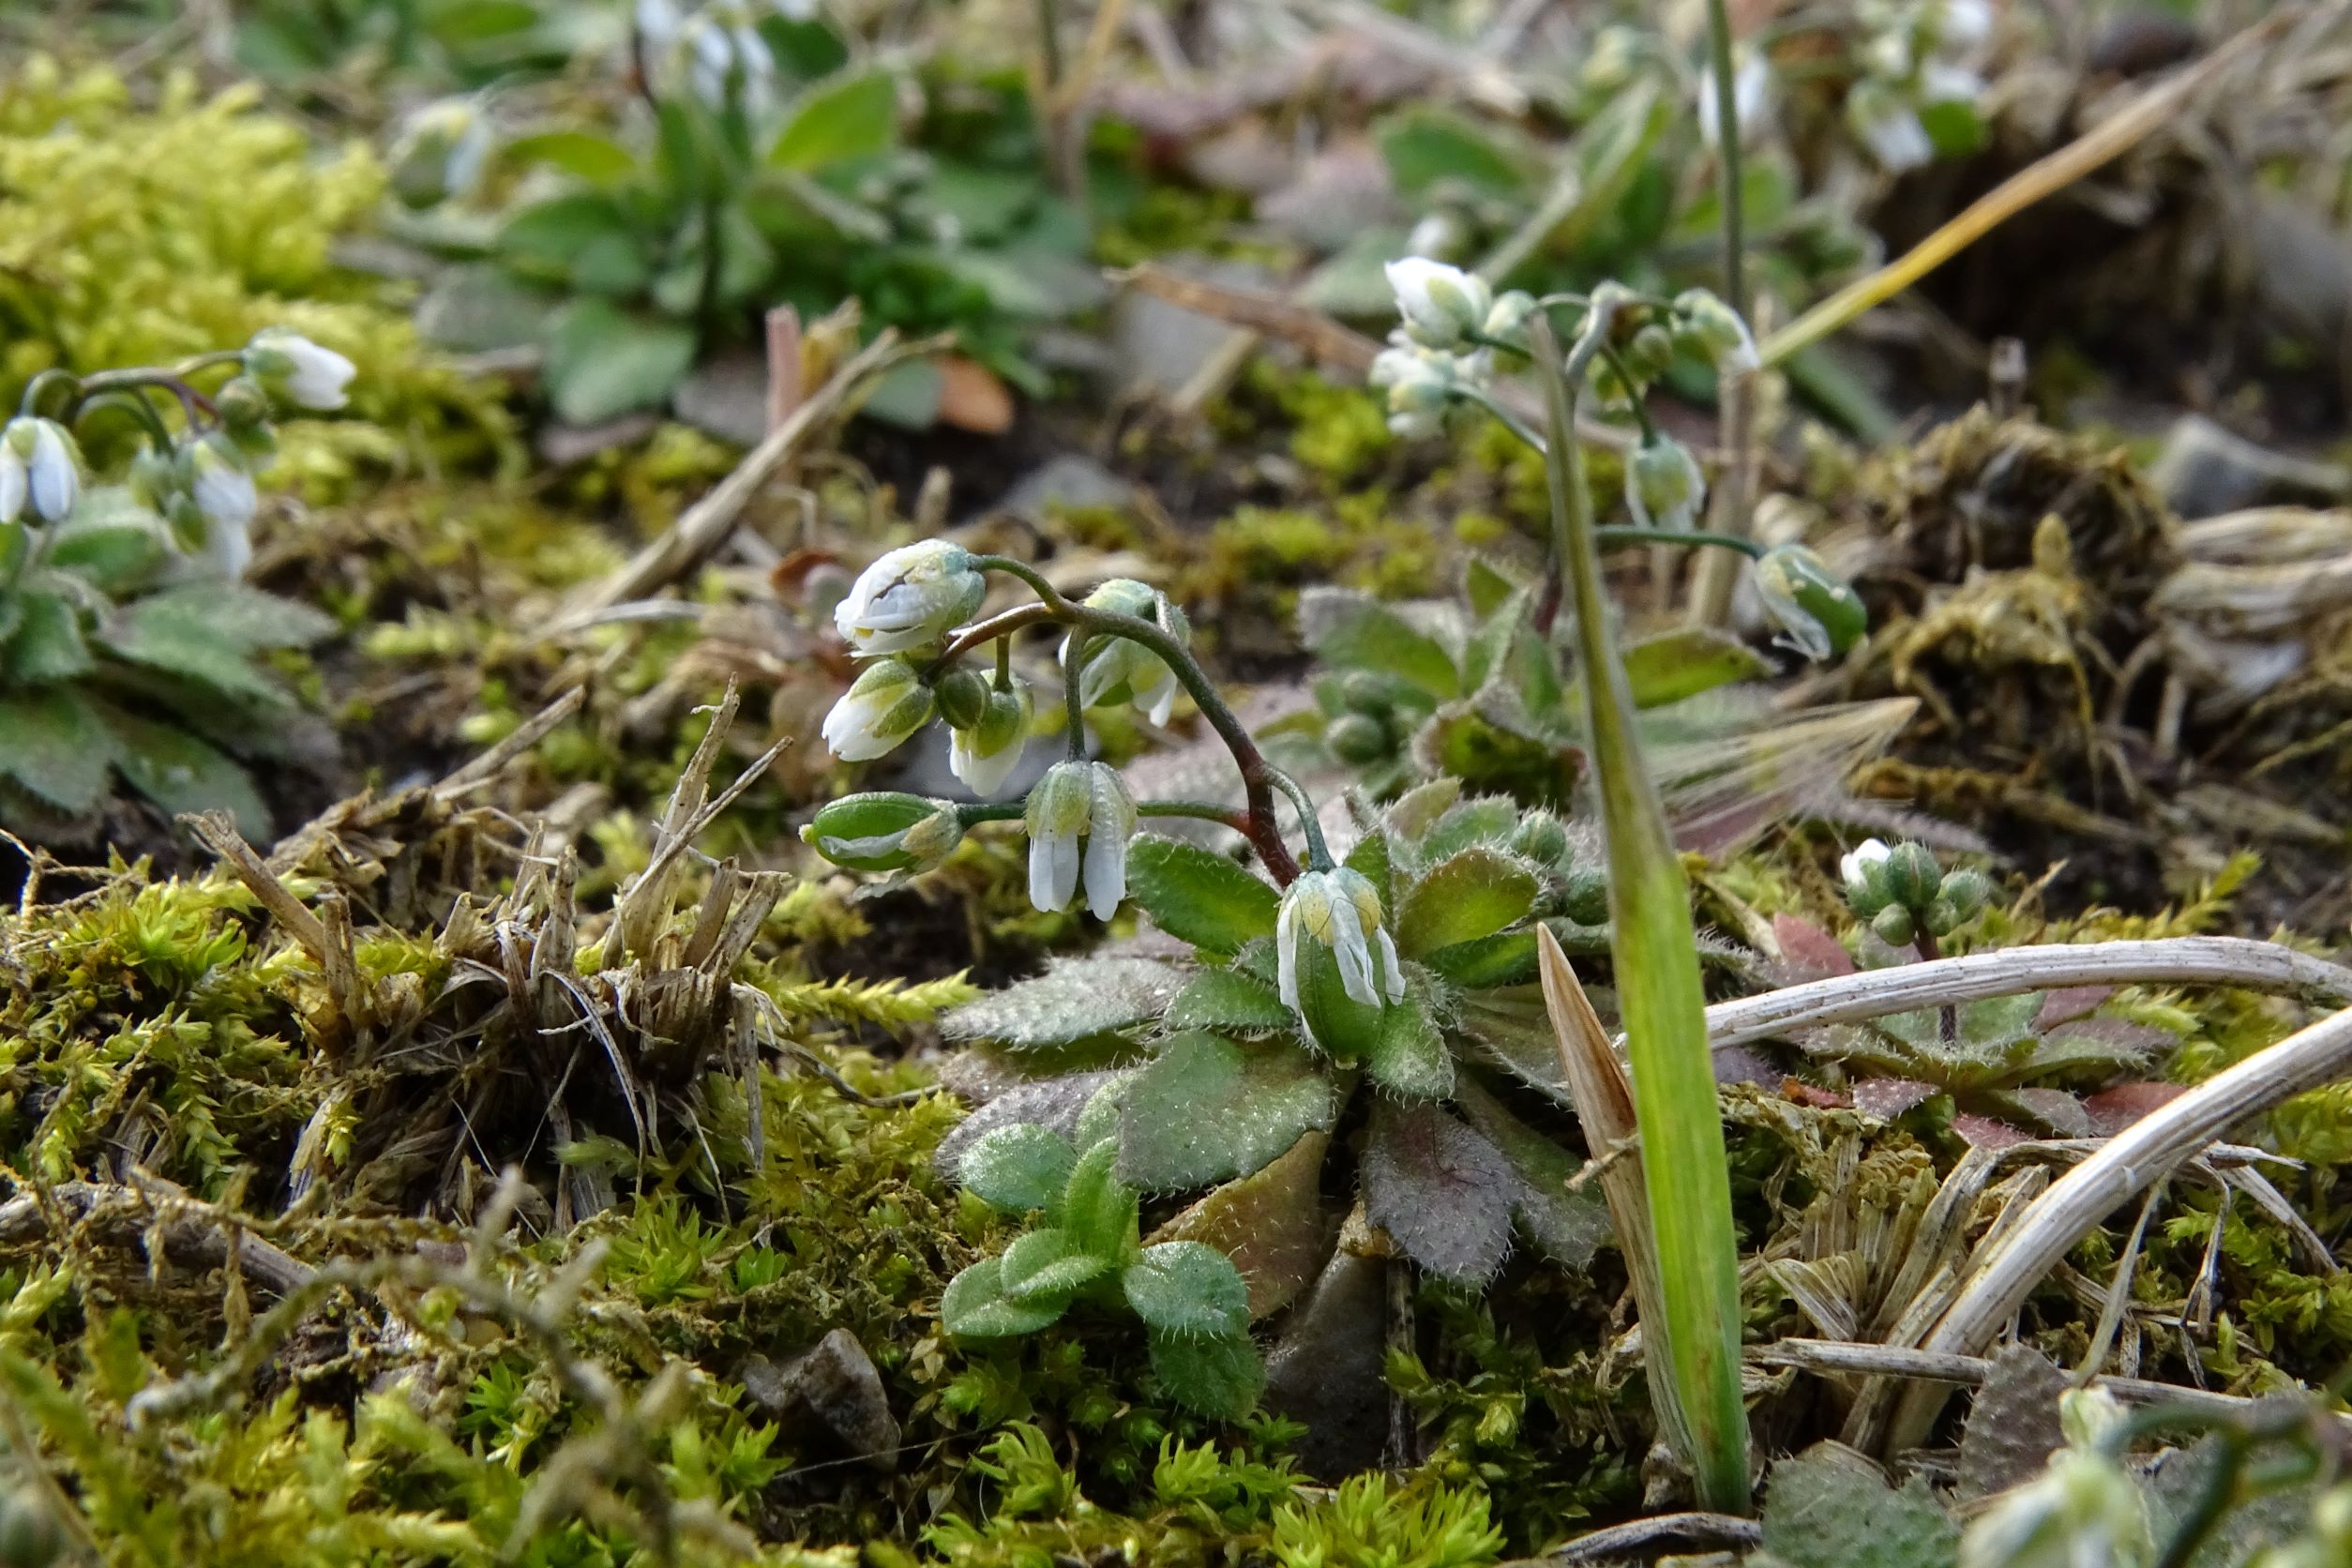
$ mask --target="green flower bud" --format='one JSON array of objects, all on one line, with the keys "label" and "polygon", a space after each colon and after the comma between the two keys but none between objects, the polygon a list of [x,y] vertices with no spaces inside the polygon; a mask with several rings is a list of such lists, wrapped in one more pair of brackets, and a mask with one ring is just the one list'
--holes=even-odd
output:
[{"label": "green flower bud", "polygon": [[1932,852],[1922,845],[1906,842],[1893,847],[1880,874],[1889,900],[1917,913],[1935,899],[1940,889],[1942,872]]},{"label": "green flower bud", "polygon": [[1758,369],[1761,359],[1748,324],[1723,300],[1704,289],[1692,289],[1679,295],[1674,303],[1671,331],[1692,353],[1711,362],[1720,373]]},{"label": "green flower bud", "polygon": [[1955,923],[1964,923],[1983,911],[1990,897],[1991,883],[1983,873],[1970,868],[1962,868],[1947,874],[1943,879],[1939,893],[1939,900],[1951,904],[1956,916]]},{"label": "green flower bud", "polygon": [[1661,436],[1642,443],[1625,459],[1625,505],[1638,527],[1685,531],[1694,528],[1708,492],[1705,477],[1693,455],[1679,442]]},{"label": "green flower bud", "polygon": [[1001,792],[1018,766],[1028,739],[1033,720],[1033,699],[1026,684],[1012,680],[1005,687],[989,690],[984,712],[977,724],[953,731],[949,752],[951,771],[977,795],[991,799]]},{"label": "green flower bud", "polygon": [[1552,813],[1540,809],[1528,812],[1512,833],[1508,845],[1514,852],[1545,867],[1556,867],[1568,852],[1570,840],[1567,829]]},{"label": "green flower bud", "polygon": [[1900,904],[1889,903],[1878,911],[1871,922],[1873,929],[1890,946],[1900,947],[1910,945],[1916,938],[1915,923],[1909,911]]},{"label": "green flower bud", "polygon": [[958,730],[970,729],[979,723],[987,712],[990,691],[987,677],[967,667],[957,667],[932,683],[932,695],[939,716],[952,728]]},{"label": "green flower bud", "polygon": [[827,804],[801,832],[802,839],[837,865],[854,870],[872,872],[929,869],[942,862],[961,839],[963,831],[956,808],[947,803],[902,792],[876,792],[849,795]]},{"label": "green flower bud", "polygon": [[1383,759],[1392,753],[1394,746],[1385,726],[1379,719],[1361,713],[1350,713],[1334,719],[1327,729],[1325,738],[1333,753],[1343,761],[1352,765],[1363,766]]},{"label": "green flower bud", "polygon": [[240,375],[227,382],[215,396],[214,402],[222,423],[231,432],[239,434],[264,425],[272,411],[269,395],[260,384],[249,376]]},{"label": "green flower bud", "polygon": [[1359,670],[1348,673],[1341,681],[1339,691],[1341,701],[1349,711],[1385,719],[1395,709],[1395,690],[1389,680],[1371,671]]},{"label": "green flower bud", "polygon": [[1597,866],[1571,867],[1561,875],[1560,912],[1566,918],[1581,926],[1595,927],[1606,925],[1609,918],[1607,881],[1605,872]]},{"label": "green flower bud", "polygon": [[1642,382],[1653,382],[1672,369],[1675,354],[1674,340],[1666,327],[1654,322],[1641,326],[1628,342],[1621,354],[1630,371]]},{"label": "green flower bud", "polygon": [[1921,922],[1931,934],[1938,938],[1947,936],[1963,921],[1957,911],[1949,899],[1940,897],[1930,902],[1921,918]]},{"label": "green flower bud", "polygon": [[1778,641],[1816,661],[1847,653],[1868,631],[1867,611],[1851,586],[1831,573],[1817,554],[1801,544],[1773,547],[1754,564],[1753,580],[1765,611],[1782,630]]}]

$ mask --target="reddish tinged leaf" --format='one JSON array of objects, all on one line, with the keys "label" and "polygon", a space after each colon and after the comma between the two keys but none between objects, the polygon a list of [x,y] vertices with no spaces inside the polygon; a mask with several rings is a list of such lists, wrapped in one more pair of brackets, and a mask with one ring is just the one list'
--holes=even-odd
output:
[{"label": "reddish tinged leaf", "polygon": [[1997,1151],[2032,1140],[2032,1135],[2008,1123],[1979,1116],[1963,1113],[1952,1117],[1952,1130],[1973,1147]]},{"label": "reddish tinged leaf", "polygon": [[1997,1097],[2004,1106],[2043,1125],[2051,1135],[2069,1138],[2089,1137],[2093,1131],[2091,1121],[2080,1099],[2071,1093],[2052,1089],[2022,1088],[2004,1092]]},{"label": "reddish tinged leaf", "polygon": [[1716,1080],[1720,1086],[1743,1083],[1769,1086],[1779,1082],[1784,1076],[1780,1068],[1763,1055],[1741,1046],[1715,1047],[1711,1053]]},{"label": "reddish tinged leaf", "polygon": [[2167,1082],[2135,1081],[2119,1084],[2087,1099],[2084,1104],[2094,1136],[2112,1137],[2186,1092],[2185,1086]]},{"label": "reddish tinged leaf", "polygon": [[1483,1283],[1500,1268],[1510,1246],[1513,1199],[1521,1185],[1503,1155],[1485,1138],[1427,1101],[1401,1107],[1383,1102],[1377,1109],[1362,1168],[1366,1216],[1388,1232],[1407,1254],[1430,1272],[1461,1282]]},{"label": "reddish tinged leaf", "polygon": [[1781,1091],[1784,1097],[1795,1103],[1817,1108],[1831,1109],[1850,1108],[1851,1103],[1847,1098],[1832,1092],[1805,1082],[1793,1077],[1783,1078]]},{"label": "reddish tinged leaf", "polygon": [[1939,1092],[1936,1085],[1912,1079],[1893,1078],[1878,1078],[1861,1081],[1854,1086],[1853,1102],[1856,1108],[1877,1119],[1890,1121],[1930,1099]]},{"label": "reddish tinged leaf", "polygon": [[1817,925],[1784,912],[1773,917],[1772,927],[1774,938],[1780,948],[1785,984],[1796,984],[1817,979],[1855,973],[1857,968],[1850,955],[1835,938]]},{"label": "reddish tinged leaf", "polygon": [[2088,1015],[2113,996],[2115,988],[2093,986],[2061,988],[2045,993],[2034,1021],[2037,1030],[2046,1030],[2052,1026]]}]

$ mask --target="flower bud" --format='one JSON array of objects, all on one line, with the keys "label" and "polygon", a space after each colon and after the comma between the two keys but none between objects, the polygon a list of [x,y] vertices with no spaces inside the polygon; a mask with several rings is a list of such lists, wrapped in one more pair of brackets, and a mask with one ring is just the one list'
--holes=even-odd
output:
[{"label": "flower bud", "polygon": [[1742,318],[1719,297],[1705,289],[1691,289],[1677,296],[1674,302],[1671,330],[1696,354],[1711,361],[1720,373],[1755,370],[1760,367],[1760,356],[1751,330]]},{"label": "flower bud", "polygon": [[356,371],[352,360],[285,327],[268,327],[256,334],[243,353],[244,371],[275,396],[302,409],[320,412],[341,409],[347,401],[345,388]]},{"label": "flower bud", "polygon": [[1879,878],[1890,900],[1914,912],[1922,911],[1937,896],[1942,879],[1941,869],[1931,852],[1923,845],[1906,841],[1892,848]]},{"label": "flower bud", "polygon": [[34,1488],[18,1485],[0,1497],[0,1563],[9,1568],[50,1568],[50,1564],[80,1560],[78,1553],[68,1553],[67,1539],[51,1507]]},{"label": "flower bud", "polygon": [[1275,937],[1279,992],[1285,1003],[1297,1013],[1309,1042],[1334,1057],[1349,1060],[1363,1055],[1378,1038],[1385,1008],[1404,1001],[1405,979],[1376,889],[1365,876],[1341,867],[1331,871],[1304,871],[1284,892],[1278,909]]},{"label": "flower bud", "polygon": [[1802,545],[1788,544],[1772,548],[1754,564],[1753,578],[1763,610],[1782,630],[1777,641],[1813,660],[1821,660],[1848,652],[1868,631],[1867,611],[1851,586],[1833,575],[1817,553]]},{"label": "flower bud", "polygon": [[902,652],[937,641],[977,611],[986,596],[986,577],[972,565],[972,552],[943,540],[927,540],[889,551],[869,565],[835,609],[837,629],[859,656]]},{"label": "flower bud", "polygon": [[990,799],[1000,793],[1018,764],[1032,727],[1033,701],[1027,686],[1015,680],[1007,687],[988,690],[979,720],[971,726],[955,730],[950,740],[950,766],[956,776],[979,796]]},{"label": "flower bud", "polygon": [[1964,923],[1982,912],[1990,897],[1991,883],[1984,874],[1972,868],[1962,868],[1950,873],[1943,878],[1938,896],[1939,901],[1950,903],[1954,914],[1954,925]]},{"label": "flower bud", "polygon": [[838,867],[866,872],[921,871],[938,867],[961,840],[963,830],[957,810],[947,803],[901,792],[877,792],[849,795],[827,804],[801,832],[802,839]]},{"label": "flower bud", "polygon": [[1487,339],[1524,346],[1526,324],[1538,308],[1535,298],[1526,291],[1511,290],[1498,296],[1486,316],[1481,334]]},{"label": "flower bud", "polygon": [[1656,381],[1672,369],[1675,354],[1674,340],[1667,329],[1656,321],[1641,325],[1628,341],[1621,354],[1627,368],[1637,380],[1645,384]]},{"label": "flower bud", "polygon": [[1325,731],[1325,740],[1334,755],[1349,765],[1364,766],[1387,757],[1394,749],[1387,729],[1379,719],[1361,713],[1349,713],[1334,719]]},{"label": "flower bud", "polygon": [[226,383],[214,397],[215,407],[224,427],[233,431],[245,431],[264,426],[273,412],[267,392],[259,383],[248,376],[238,376]]},{"label": "flower bud", "polygon": [[1389,679],[1367,670],[1349,671],[1342,679],[1339,689],[1341,702],[1349,711],[1384,718],[1395,711],[1395,691]]},{"label": "flower bud", "polygon": [[1050,912],[1066,909],[1083,881],[1089,910],[1099,919],[1108,920],[1125,897],[1127,849],[1138,819],[1134,803],[1117,771],[1101,762],[1065,761],[1051,768],[1029,796],[1024,820],[1031,841],[1029,863],[1031,898],[1035,909]]},{"label": "flower bud", "polygon": [[1871,837],[1841,858],[1840,869],[1847,897],[1856,913],[1865,918],[1875,915],[1889,900],[1883,880],[1883,870],[1892,852],[1882,840]]},{"label": "flower bud", "polygon": [[1570,866],[1562,872],[1560,899],[1560,912],[1564,917],[1581,926],[1595,927],[1606,924],[1609,918],[1606,874],[1598,865]]},{"label": "flower bud", "polygon": [[989,690],[987,677],[968,667],[957,667],[932,683],[933,697],[940,717],[952,728],[958,730],[968,729],[979,722],[987,711]]},{"label": "flower bud", "polygon": [[1375,359],[1366,379],[1373,387],[1385,388],[1389,428],[1406,439],[1421,439],[1438,433],[1452,404],[1457,381],[1456,368],[1454,356],[1417,346],[1396,346],[1382,351]]},{"label": "flower bud", "polygon": [[[1107,634],[1086,638],[1080,682],[1081,701],[1089,708],[1128,701],[1142,709],[1154,726],[1166,724],[1172,711],[1178,688],[1175,673],[1156,653],[1131,639]],[[1134,579],[1117,579],[1104,583],[1083,601],[1088,607],[1151,622],[1181,646],[1189,644],[1189,623],[1167,596]],[[1061,656],[1066,663],[1078,633],[1062,645]]]},{"label": "flower bud", "polygon": [[1845,110],[1850,128],[1874,159],[1889,173],[1901,174],[1933,161],[1935,147],[1919,115],[1898,88],[1875,79],[1863,79],[1847,91]]},{"label": "flower bud", "polygon": [[1569,834],[1564,824],[1549,811],[1538,809],[1528,812],[1513,831],[1508,845],[1515,852],[1544,867],[1557,867],[1566,854],[1570,845]]},{"label": "flower bud", "polygon": [[1880,909],[1871,921],[1873,929],[1881,940],[1892,947],[1909,946],[1915,940],[1917,934],[1915,921],[1909,910],[1901,904],[1890,903]]},{"label": "flower bud", "polygon": [[1686,531],[1694,528],[1706,496],[1707,484],[1696,461],[1685,446],[1671,438],[1661,436],[1643,442],[1625,460],[1625,501],[1637,527]]},{"label": "flower bud", "polygon": [[885,755],[928,722],[934,711],[933,696],[912,665],[897,658],[882,658],[868,664],[827,716],[821,729],[824,740],[842,761],[867,761]]},{"label": "flower bud", "polygon": [[80,453],[72,436],[53,419],[21,415],[0,430],[0,521],[15,521],[29,502],[36,516],[48,522],[59,522],[71,513],[80,496]]},{"label": "flower bud", "polygon": [[412,208],[423,208],[469,194],[478,182],[490,147],[490,124],[471,98],[452,98],[424,106],[407,117],[388,155],[391,188],[401,202]]},{"label": "flower bud", "polygon": [[1385,272],[1402,315],[1405,330],[1414,340],[1433,349],[1453,349],[1482,328],[1494,303],[1491,286],[1473,273],[1423,257],[1410,257],[1385,264]]}]

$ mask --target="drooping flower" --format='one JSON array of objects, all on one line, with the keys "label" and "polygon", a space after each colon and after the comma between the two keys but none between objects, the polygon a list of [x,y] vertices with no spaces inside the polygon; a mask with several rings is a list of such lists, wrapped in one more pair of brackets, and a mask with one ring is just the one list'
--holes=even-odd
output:
[{"label": "drooping flower", "polygon": [[1125,897],[1127,851],[1138,820],[1134,802],[1117,770],[1099,762],[1065,761],[1051,768],[1028,797],[1024,822],[1030,838],[1029,866],[1030,895],[1034,907],[1045,912],[1066,909],[1082,882],[1089,910],[1099,919],[1108,920]]},{"label": "drooping flower", "polygon": [[1874,79],[1858,83],[1847,94],[1846,108],[1848,122],[1858,139],[1886,172],[1898,174],[1924,165],[1934,159],[1934,145],[1915,108],[1897,88]]},{"label": "drooping flower", "polygon": [[1760,603],[1781,631],[1778,641],[1817,662],[1847,653],[1868,632],[1868,614],[1860,597],[1849,584],[1835,576],[1817,553],[1802,545],[1786,544],[1770,549],[1754,565],[1754,580]]},{"label": "drooping flower", "polygon": [[952,773],[977,795],[991,799],[1001,792],[1018,765],[1026,745],[1033,716],[1033,699],[1026,684],[1008,676],[1006,686],[989,690],[983,713],[975,724],[952,730],[949,761]]},{"label": "drooping flower", "polygon": [[1884,841],[1871,837],[1840,859],[1840,873],[1849,898],[1867,897],[1875,891],[1879,870],[1891,859],[1892,851]]},{"label": "drooping flower", "polygon": [[1393,432],[1411,440],[1437,434],[1453,400],[1456,378],[1454,355],[1414,345],[1401,345],[1385,349],[1375,358],[1367,375],[1369,385],[1386,390],[1387,421]]},{"label": "drooping flower", "polygon": [[1334,1056],[1353,1056],[1366,1049],[1379,1027],[1380,1011],[1404,1000],[1405,979],[1376,889],[1364,875],[1344,867],[1329,871],[1304,871],[1282,895],[1275,931],[1278,990],[1285,1004],[1296,1012],[1310,1041]]},{"label": "drooping flower", "polygon": [[286,327],[267,327],[257,333],[243,353],[244,370],[276,396],[300,408],[317,412],[339,410],[347,404],[345,389],[356,371],[352,360]]},{"label": "drooping flower", "polygon": [[1746,322],[1720,298],[1708,290],[1695,288],[1679,294],[1673,303],[1673,330],[1686,344],[1711,360],[1719,374],[1756,370],[1762,364],[1756,341]]},{"label": "drooping flower", "polygon": [[986,577],[972,566],[971,551],[942,540],[927,540],[888,551],[867,567],[834,611],[837,627],[857,656],[902,652],[936,641],[977,611],[986,594]]},{"label": "drooping flower", "polygon": [[1462,345],[1467,336],[1480,331],[1494,303],[1491,286],[1476,274],[1418,255],[1385,264],[1385,275],[1396,299],[1406,332],[1425,347],[1450,350]]},{"label": "drooping flower", "polygon": [[845,796],[828,803],[802,831],[801,837],[832,862],[847,868],[870,872],[918,871],[930,869],[943,862],[964,837],[957,810],[948,803],[897,792],[871,792]]},{"label": "drooping flower", "polygon": [[[1760,53],[1744,50],[1733,68],[1732,87],[1734,112],[1742,143],[1755,137],[1765,121],[1771,96],[1772,78],[1769,63]],[[1702,140],[1711,149],[1721,144],[1721,128],[1714,73],[1711,66],[1702,72],[1698,86],[1697,115]]]},{"label": "drooping flower", "polygon": [[202,540],[196,557],[225,580],[241,580],[252,557],[251,527],[259,504],[255,481],[234,448],[220,438],[193,442],[185,454],[186,490],[201,520]]},{"label": "drooping flower", "polygon": [[882,658],[867,665],[828,714],[822,726],[822,736],[837,756],[846,761],[868,761],[884,756],[928,723],[934,710],[933,695],[912,665],[897,658]]},{"label": "drooping flower", "polygon": [[[1096,635],[1085,640],[1080,679],[1080,700],[1089,708],[1130,701],[1156,725],[1167,724],[1179,688],[1176,676],[1165,660],[1144,644],[1124,637]],[[1152,623],[1180,645],[1189,644],[1189,622],[1164,593],[1132,579],[1115,579],[1101,585],[1083,601],[1091,608],[1132,616]],[[1078,634],[1075,633],[1062,644],[1061,656],[1066,666]]]},{"label": "drooping flower", "polygon": [[71,512],[80,496],[79,451],[70,434],[53,419],[20,415],[0,430],[0,521],[15,521],[29,502],[35,515],[49,522],[60,521]]},{"label": "drooping flower", "polygon": [[776,72],[774,57],[745,7],[723,0],[687,18],[679,33],[677,47],[685,61],[688,82],[696,97],[713,107],[721,107],[733,98],[754,113],[763,113],[771,100]]},{"label": "drooping flower", "polygon": [[393,189],[402,202],[413,207],[427,207],[470,193],[479,180],[490,151],[490,122],[471,97],[452,97],[415,109],[404,121],[387,157]]},{"label": "drooping flower", "polygon": [[1625,460],[1624,499],[1636,526],[1684,531],[1694,528],[1707,494],[1706,481],[1695,457],[1680,442],[1665,436],[1644,440]]}]

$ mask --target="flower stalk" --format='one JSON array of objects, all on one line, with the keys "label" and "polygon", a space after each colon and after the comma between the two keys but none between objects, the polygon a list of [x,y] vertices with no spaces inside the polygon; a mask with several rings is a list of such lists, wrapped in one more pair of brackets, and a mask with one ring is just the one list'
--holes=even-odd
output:
[{"label": "flower stalk", "polygon": [[1645,1324],[1653,1398],[1674,1401],[1688,1437],[1700,1506],[1744,1515],[1751,1505],[1747,1424],[1740,1379],[1741,1308],[1737,1234],[1687,886],[1654,786],[1645,769],[1625,667],[1611,638],[1581,445],[1574,436],[1576,390],[1610,325],[1611,303],[1596,299],[1565,368],[1548,324],[1540,315],[1530,324],[1545,396],[1556,565],[1573,593],[1592,767],[1601,797],[1607,854],[1614,957],[1666,1320]]}]

